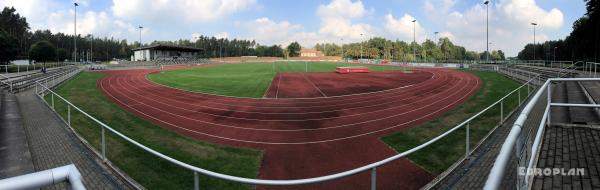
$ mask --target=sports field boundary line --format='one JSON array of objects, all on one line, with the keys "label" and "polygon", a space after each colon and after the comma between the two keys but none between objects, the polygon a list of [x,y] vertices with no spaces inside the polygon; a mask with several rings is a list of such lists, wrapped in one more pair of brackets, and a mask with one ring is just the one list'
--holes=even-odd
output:
[{"label": "sports field boundary line", "polygon": [[305,73],[302,73],[303,78],[316,89],[317,89],[317,90],[323,97],[327,97],[327,95],[319,88],[309,79],[308,78]]},{"label": "sports field boundary line", "polygon": [[[262,97],[263,99],[266,98],[266,97],[272,86],[272,80],[271,83],[270,82],[269,86],[265,92],[264,92]],[[276,73],[276,76],[280,74],[278,73]]]}]

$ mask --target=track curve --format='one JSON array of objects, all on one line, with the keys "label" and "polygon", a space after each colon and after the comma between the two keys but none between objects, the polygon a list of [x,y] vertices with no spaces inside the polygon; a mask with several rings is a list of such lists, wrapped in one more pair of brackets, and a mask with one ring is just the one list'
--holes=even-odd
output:
[{"label": "track curve", "polygon": [[[343,171],[364,165],[394,155],[395,151],[379,140],[382,136],[423,123],[440,115],[463,102],[477,91],[482,82],[476,77],[467,73],[443,69],[415,70],[421,81],[407,86],[371,93],[343,96],[316,98],[282,99],[267,99],[237,98],[189,92],[163,86],[147,80],[146,75],[159,70],[153,69],[105,71],[106,76],[97,82],[97,86],[112,100],[125,109],[158,125],[197,139],[220,144],[264,150],[261,166],[258,178],[269,179],[295,179],[319,176]],[[378,187],[385,189],[418,189],[434,177],[430,174],[406,160],[401,159],[378,169]],[[317,185],[296,186],[291,189],[367,189],[369,185],[369,174],[358,174],[348,178]],[[280,187],[259,187],[264,188],[282,189]]]}]

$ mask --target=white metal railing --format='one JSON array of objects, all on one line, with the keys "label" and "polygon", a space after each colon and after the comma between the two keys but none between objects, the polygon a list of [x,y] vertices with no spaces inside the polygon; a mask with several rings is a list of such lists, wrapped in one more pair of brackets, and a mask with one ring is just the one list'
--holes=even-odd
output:
[{"label": "white metal railing", "polygon": [[32,189],[42,188],[49,185],[61,183],[66,181],[70,184],[70,188],[74,190],[84,190],[86,189],[82,182],[83,180],[81,175],[79,171],[74,164],[68,165],[46,170],[0,180],[0,190]]},{"label": "white metal railing", "polygon": [[[194,175],[194,189],[199,189],[199,174],[208,176],[224,180],[246,184],[255,185],[284,186],[310,184],[329,181],[353,175],[362,172],[370,171],[371,177],[371,189],[376,189],[377,174],[377,168],[390,162],[398,159],[403,158],[432,144],[465,126],[466,131],[465,136],[465,157],[468,157],[471,152],[470,145],[470,123],[484,113],[496,106],[500,107],[501,116],[499,123],[505,119],[504,114],[504,103],[506,99],[513,95],[518,94],[519,104],[523,103],[521,93],[522,88],[527,88],[528,95],[535,79],[531,79],[471,117],[438,136],[418,146],[393,156],[367,165],[342,172],[323,176],[310,178],[289,180],[280,180],[254,179],[234,176],[215,172],[200,168],[178,160],[163,154],[136,141],[114,129],[86,112],[49,88],[47,81],[38,81],[36,87],[36,95],[54,110],[55,97],[66,103],[67,111],[65,122],[71,128],[71,115],[72,109],[80,113],[101,127],[100,155],[103,160],[108,161],[106,154],[105,131],[107,130],[120,138],[153,155],[178,166],[190,170]],[[50,95],[50,102],[49,104],[43,96]]]},{"label": "white metal railing", "polygon": [[[531,156],[528,160],[527,167],[527,174],[535,166],[533,166],[542,139],[542,135],[546,125],[550,123],[551,116],[550,112],[550,108],[559,106],[568,107],[582,107],[599,108],[600,104],[583,104],[561,103],[552,103],[552,82],[585,81],[600,81],[600,78],[552,78],[547,80],[531,99],[521,112],[510,131],[496,159],[487,179],[484,189],[489,190],[495,190],[500,188],[501,183],[506,171],[516,171],[508,169],[508,164],[511,158],[512,151],[516,144],[523,127],[533,109],[544,94],[545,90],[547,94],[546,106],[544,110],[543,115],[536,133],[535,138],[531,147]],[[530,188],[532,177],[534,176],[518,176],[523,178],[524,184],[517,184],[517,188],[522,189]]]},{"label": "white metal railing", "polygon": [[597,72],[597,68],[600,63],[590,62],[585,62],[584,71],[584,75],[585,73],[587,77],[591,77],[595,78],[598,77]]}]

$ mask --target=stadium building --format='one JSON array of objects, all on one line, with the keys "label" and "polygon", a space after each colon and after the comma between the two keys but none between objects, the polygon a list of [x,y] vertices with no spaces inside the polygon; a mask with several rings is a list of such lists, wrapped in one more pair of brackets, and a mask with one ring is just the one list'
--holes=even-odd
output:
[{"label": "stadium building", "polygon": [[152,46],[148,46],[136,48],[131,50],[134,52],[131,58],[131,61],[144,61],[165,60],[190,59],[192,59],[196,57],[202,49],[196,48],[179,46],[165,45],[154,45]]}]

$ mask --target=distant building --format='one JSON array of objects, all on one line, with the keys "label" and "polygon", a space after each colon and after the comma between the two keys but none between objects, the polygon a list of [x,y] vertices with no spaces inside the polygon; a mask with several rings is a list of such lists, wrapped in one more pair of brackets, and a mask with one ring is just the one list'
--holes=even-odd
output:
[{"label": "distant building", "polygon": [[131,61],[144,61],[165,60],[188,59],[196,58],[202,49],[196,48],[178,46],[166,45],[152,45],[154,46],[149,46],[132,49],[133,53],[132,58],[131,56]]},{"label": "distant building", "polygon": [[300,57],[320,57],[325,55],[321,52],[316,50],[317,49],[306,48],[302,48],[300,51]]}]

